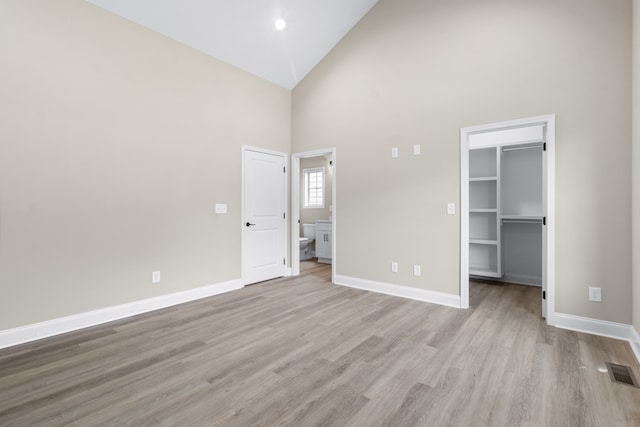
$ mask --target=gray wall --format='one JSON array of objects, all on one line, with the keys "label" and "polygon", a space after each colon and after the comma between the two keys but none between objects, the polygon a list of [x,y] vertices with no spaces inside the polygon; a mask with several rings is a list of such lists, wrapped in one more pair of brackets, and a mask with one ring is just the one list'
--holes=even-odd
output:
[{"label": "gray wall", "polygon": [[[285,152],[290,152],[290,92],[170,40],[80,0],[3,0],[0,4],[0,183],[0,330],[240,278],[241,274],[241,232],[240,225],[241,144],[247,144]],[[220,217],[213,214],[215,202],[229,203],[229,214]],[[161,270],[162,283],[151,285],[151,271]]]},{"label": "gray wall", "polygon": [[[446,215],[446,202],[459,202],[459,129],[463,127],[553,113],[557,113],[557,181],[556,308],[558,312],[630,324],[632,316],[631,255],[631,0],[610,1],[606,0],[485,0],[453,0],[443,1],[381,0],[293,92],[292,149],[296,152],[319,149],[331,140],[341,160],[338,188],[337,274],[459,295],[459,216]],[[602,286],[603,303],[588,302],[588,286]],[[411,273],[411,264],[422,264],[423,276],[414,278]],[[409,153],[413,144],[422,144],[422,155],[416,158]],[[400,273],[392,274],[389,270],[390,261],[400,262]],[[400,158],[391,160],[390,148],[400,147]]]},{"label": "gray wall", "polygon": [[633,5],[633,118],[633,231],[633,300],[633,324],[637,332],[640,332],[640,0],[634,0]]}]

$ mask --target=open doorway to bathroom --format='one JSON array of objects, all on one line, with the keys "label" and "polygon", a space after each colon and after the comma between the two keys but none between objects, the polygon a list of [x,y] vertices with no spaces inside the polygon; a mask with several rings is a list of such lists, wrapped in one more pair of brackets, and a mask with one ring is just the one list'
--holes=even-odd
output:
[{"label": "open doorway to bathroom", "polygon": [[291,267],[293,276],[297,276],[311,270],[331,266],[331,282],[335,274],[337,209],[336,211],[336,148],[330,148],[293,154],[291,166],[292,183],[291,188],[292,211],[291,222]]}]

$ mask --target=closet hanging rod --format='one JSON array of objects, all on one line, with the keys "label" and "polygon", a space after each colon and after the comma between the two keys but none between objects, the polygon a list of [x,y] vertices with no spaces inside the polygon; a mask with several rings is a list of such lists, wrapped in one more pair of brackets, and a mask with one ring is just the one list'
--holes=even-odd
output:
[{"label": "closet hanging rod", "polygon": [[525,146],[523,147],[503,147],[502,150],[504,152],[509,151],[513,151],[530,149],[537,148],[541,148],[543,147],[543,143],[539,143],[539,144]]},{"label": "closet hanging rod", "polygon": [[533,220],[527,219],[529,220],[508,219],[501,219],[502,223],[519,223],[538,224],[542,224],[542,219],[538,220]]}]

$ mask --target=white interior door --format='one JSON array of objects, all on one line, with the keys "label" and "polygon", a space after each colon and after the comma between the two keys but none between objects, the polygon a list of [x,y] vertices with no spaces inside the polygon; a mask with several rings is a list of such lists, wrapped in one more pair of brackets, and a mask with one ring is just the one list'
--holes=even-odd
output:
[{"label": "white interior door", "polygon": [[263,152],[245,148],[243,156],[244,171],[243,190],[243,280],[245,285],[284,276],[286,263],[285,246],[286,237],[285,222],[286,202],[285,198],[286,186],[286,155],[277,153]]}]

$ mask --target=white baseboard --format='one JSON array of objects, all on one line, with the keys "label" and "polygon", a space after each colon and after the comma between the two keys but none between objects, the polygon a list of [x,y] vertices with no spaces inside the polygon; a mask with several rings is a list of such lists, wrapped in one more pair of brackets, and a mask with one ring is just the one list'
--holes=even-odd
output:
[{"label": "white baseboard", "polygon": [[455,295],[391,284],[379,282],[339,275],[335,275],[334,282],[339,285],[380,293],[395,296],[432,303],[458,308],[461,308],[461,299],[459,295]]},{"label": "white baseboard", "polygon": [[632,337],[631,332],[632,328],[631,325],[606,321],[583,317],[559,313],[555,313],[555,326],[564,329],[587,333],[602,336],[629,341]]},{"label": "white baseboard", "polygon": [[531,286],[542,287],[541,281],[541,277],[535,276],[505,273],[500,281],[516,284],[519,284]]},{"label": "white baseboard", "polygon": [[640,363],[640,337],[635,328],[631,325],[594,319],[559,313],[555,313],[554,319],[556,323],[553,325],[559,328],[592,334],[627,341],[630,345],[639,363]]},{"label": "white baseboard", "polygon": [[0,349],[89,327],[171,306],[212,296],[243,288],[241,279],[235,280],[156,297],[125,304],[92,311],[7,330],[0,331]]}]

